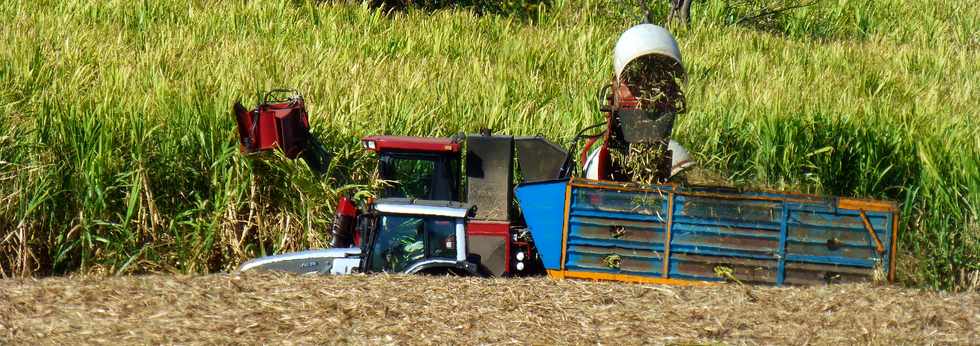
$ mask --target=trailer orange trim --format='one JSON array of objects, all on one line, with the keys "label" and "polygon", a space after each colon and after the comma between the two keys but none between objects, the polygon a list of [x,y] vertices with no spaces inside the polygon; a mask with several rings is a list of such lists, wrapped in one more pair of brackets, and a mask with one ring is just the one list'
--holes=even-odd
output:
[{"label": "trailer orange trim", "polygon": [[897,244],[899,227],[900,221],[900,214],[896,211],[894,215],[893,222],[893,227],[891,243],[891,247],[889,259],[889,268],[888,279],[890,283],[893,283],[895,279],[896,264],[897,250]]},{"label": "trailer orange trim", "polygon": [[838,208],[845,209],[856,209],[869,211],[886,212],[897,212],[897,206],[892,202],[845,198],[840,198],[838,201]]},{"label": "trailer orange trim", "polygon": [[712,286],[721,285],[721,283],[716,282],[689,280],[682,280],[666,278],[650,277],[634,275],[588,272],[568,271],[548,270],[549,277],[561,279],[567,278],[626,282],[673,285],[682,286]]},{"label": "trailer orange trim", "polygon": [[[599,184],[595,184],[582,181],[584,179],[573,179],[569,184],[575,187],[582,187],[606,190],[608,190],[638,192],[656,192],[663,193],[665,189],[655,189],[643,188],[620,182],[597,180],[599,182],[604,182],[610,184],[615,184],[615,186],[610,186]],[[674,184],[663,185],[666,186],[674,187]]]},{"label": "trailer orange trim", "polygon": [[567,250],[567,244],[568,230],[570,221],[569,216],[570,212],[571,196],[572,184],[566,184],[565,199],[564,215],[562,231],[562,247],[560,265],[560,269],[564,271],[565,267]]},{"label": "trailer orange trim", "polygon": [[862,220],[864,226],[867,231],[874,241],[876,246],[876,250],[879,254],[883,254],[885,251],[884,247],[879,238],[876,232],[870,222],[864,210],[860,210],[860,216]]},{"label": "trailer orange trim", "polygon": [[663,261],[662,278],[669,278],[670,249],[672,231],[672,218],[674,211],[674,192],[670,192],[668,195],[668,208],[667,223],[665,233],[664,249],[665,249]]},{"label": "trailer orange trim", "polygon": [[[682,196],[701,197],[706,197],[729,200],[751,200],[781,202],[792,202],[807,203],[822,200],[819,196],[807,194],[793,194],[794,198],[786,197],[782,198],[762,196],[752,196],[740,195],[736,196],[706,192],[690,192],[678,191],[677,194]],[[609,181],[599,181],[609,184],[615,184],[615,186],[610,186],[583,182],[579,179],[573,179],[569,184],[575,187],[581,187],[608,190],[638,192],[649,192],[664,193],[665,191],[672,191],[676,184],[657,185],[673,188],[671,190],[663,189],[649,189],[631,186],[627,184]],[[878,211],[875,206],[868,209]]]}]

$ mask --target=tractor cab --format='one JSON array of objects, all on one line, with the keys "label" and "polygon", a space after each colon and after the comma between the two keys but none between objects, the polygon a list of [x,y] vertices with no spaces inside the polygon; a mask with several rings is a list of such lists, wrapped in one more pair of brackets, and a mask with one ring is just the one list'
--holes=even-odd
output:
[{"label": "tractor cab", "polygon": [[383,198],[402,198],[447,201],[461,201],[460,153],[461,145],[459,140],[452,138],[438,138],[395,136],[370,136],[362,139],[362,147],[378,154],[378,178],[388,183],[379,196]]},{"label": "tractor cab", "polygon": [[466,229],[466,218],[471,215],[473,208],[458,202],[442,201],[412,200],[400,198],[385,198],[378,201],[371,206],[372,211],[364,217],[364,221],[359,223],[361,236],[365,240],[361,246],[362,257],[361,270],[367,272],[423,273],[438,274],[452,273],[462,275],[477,274],[477,264],[469,262]]},{"label": "tractor cab", "polygon": [[310,250],[257,258],[244,263],[239,270],[244,271],[256,269],[287,271],[302,274],[326,274],[341,275],[356,272],[370,273],[374,272],[479,275],[478,264],[471,261],[466,234],[466,218],[471,215],[473,208],[459,202],[412,200],[401,198],[385,198],[373,202],[366,213],[359,215],[357,230],[363,240],[359,247],[350,247]]}]

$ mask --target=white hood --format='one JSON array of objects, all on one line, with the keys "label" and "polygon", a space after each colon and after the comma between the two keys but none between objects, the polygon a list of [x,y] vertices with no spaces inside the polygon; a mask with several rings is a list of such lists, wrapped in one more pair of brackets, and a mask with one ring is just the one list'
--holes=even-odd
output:
[{"label": "white hood", "polygon": [[[297,272],[314,272],[318,270],[326,270],[334,274],[342,274],[337,272],[340,267],[335,265],[336,259],[343,259],[347,258],[353,261],[359,261],[359,255],[362,253],[360,248],[352,247],[354,248],[339,248],[317,249],[286,253],[258,258],[250,260],[244,263],[239,267],[238,271],[242,272],[260,268],[281,270]],[[302,264],[307,263],[314,264],[309,266]],[[348,271],[351,268],[343,268]]]}]

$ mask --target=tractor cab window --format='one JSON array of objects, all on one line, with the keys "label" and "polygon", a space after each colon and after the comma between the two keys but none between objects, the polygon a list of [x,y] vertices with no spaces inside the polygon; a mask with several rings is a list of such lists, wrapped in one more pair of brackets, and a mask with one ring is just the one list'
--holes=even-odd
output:
[{"label": "tractor cab window", "polygon": [[389,183],[382,193],[383,198],[391,197],[414,198],[418,199],[459,201],[459,162],[458,158],[445,155],[418,153],[385,152],[380,155],[379,166],[379,174],[381,179]]},{"label": "tractor cab window", "polygon": [[455,239],[455,220],[450,218],[394,215],[386,215],[381,217],[378,223],[377,235],[369,255],[369,269],[373,272],[401,272],[420,260],[431,258],[448,258],[452,259],[456,258]]}]

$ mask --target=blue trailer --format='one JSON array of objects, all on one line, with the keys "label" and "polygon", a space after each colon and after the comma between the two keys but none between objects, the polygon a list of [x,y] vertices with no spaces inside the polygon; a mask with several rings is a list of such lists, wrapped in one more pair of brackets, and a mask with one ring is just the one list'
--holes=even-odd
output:
[{"label": "blue trailer", "polygon": [[734,279],[749,283],[777,285],[795,285],[863,281],[894,281],[895,256],[899,219],[897,206],[891,202],[785,193],[745,192],[730,189],[673,185],[647,185],[573,178],[523,184],[516,187],[516,196],[547,273],[552,278],[576,278],[657,283],[688,284],[708,283]]}]

